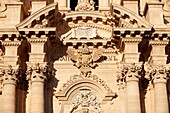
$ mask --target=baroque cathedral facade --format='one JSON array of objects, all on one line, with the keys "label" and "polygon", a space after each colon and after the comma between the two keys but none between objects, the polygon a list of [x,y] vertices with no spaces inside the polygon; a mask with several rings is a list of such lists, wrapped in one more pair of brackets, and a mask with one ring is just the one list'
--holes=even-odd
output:
[{"label": "baroque cathedral facade", "polygon": [[170,31],[170,0],[1,0],[0,3],[0,107],[0,113],[170,113]]}]

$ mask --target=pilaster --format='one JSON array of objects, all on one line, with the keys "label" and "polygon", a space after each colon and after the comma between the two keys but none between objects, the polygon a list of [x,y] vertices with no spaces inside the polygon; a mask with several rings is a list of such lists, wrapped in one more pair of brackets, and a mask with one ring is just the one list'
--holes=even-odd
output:
[{"label": "pilaster", "polygon": [[127,39],[122,39],[122,40],[125,45],[124,53],[123,57],[123,61],[126,62],[131,63],[135,62],[135,63],[139,62],[139,55],[140,53],[138,51],[138,43],[142,40],[140,39],[126,38]]},{"label": "pilaster", "polygon": [[152,40],[154,41],[150,41],[151,46],[152,44],[152,48],[150,62],[152,62],[152,64],[157,65],[162,64],[166,64],[167,59],[167,55],[165,55],[165,47],[168,43],[168,41],[166,40],[161,41],[159,40]]},{"label": "pilaster", "polygon": [[17,54],[18,50],[18,46],[20,45],[20,41],[16,40],[12,41],[7,39],[4,41],[2,41],[2,45],[6,46],[5,47],[4,63],[6,65],[10,65],[15,66],[17,64],[18,58],[18,52]]},{"label": "pilaster", "polygon": [[16,26],[19,22],[20,24],[20,22],[23,17],[22,12],[22,8],[21,8],[23,4],[22,3],[22,2],[11,0],[10,2],[7,2],[3,5],[5,5],[4,7],[6,8],[3,14],[4,16],[5,17],[1,19],[3,20],[0,19],[1,20],[0,23],[0,28],[15,28],[15,24]]},{"label": "pilaster", "polygon": [[150,0],[147,4],[148,10],[145,12],[147,12],[146,17],[150,23],[154,25],[156,27],[160,27],[164,26],[163,11],[162,7],[163,9],[163,3],[158,1],[159,0]]},{"label": "pilaster", "polygon": [[69,6],[70,2],[70,0],[59,0],[57,1],[59,6],[59,10],[62,11],[66,12],[70,10]]},{"label": "pilaster", "polygon": [[138,14],[138,0],[123,0],[123,3],[124,7],[125,7],[129,9],[137,14]]},{"label": "pilaster", "polygon": [[103,12],[106,11],[110,11],[110,0],[99,0],[99,11]]},{"label": "pilaster", "polygon": [[31,0],[32,7],[31,12],[32,13],[33,13],[46,6],[47,2],[47,0]]},{"label": "pilaster", "polygon": [[37,37],[33,37],[35,38],[32,38],[28,40],[31,44],[31,53],[28,54],[30,55],[29,62],[32,63],[38,63],[36,62],[40,63],[43,63],[45,59],[45,55],[44,50],[45,42],[47,41],[47,37],[43,37],[39,38]]}]

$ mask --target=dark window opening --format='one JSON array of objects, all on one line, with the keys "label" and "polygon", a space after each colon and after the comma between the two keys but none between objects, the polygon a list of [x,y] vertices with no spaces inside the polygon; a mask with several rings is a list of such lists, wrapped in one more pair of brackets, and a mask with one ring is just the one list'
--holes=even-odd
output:
[{"label": "dark window opening", "polygon": [[71,11],[75,11],[75,7],[77,6],[78,0],[70,0],[70,5]]},{"label": "dark window opening", "polygon": [[166,45],[165,50],[165,54],[169,56],[167,56],[167,61],[166,62],[167,64],[170,63],[170,40],[169,43]]},{"label": "dark window opening", "polygon": [[99,6],[99,4],[98,0],[93,0],[95,3],[94,8],[95,6],[95,10],[98,10]]}]

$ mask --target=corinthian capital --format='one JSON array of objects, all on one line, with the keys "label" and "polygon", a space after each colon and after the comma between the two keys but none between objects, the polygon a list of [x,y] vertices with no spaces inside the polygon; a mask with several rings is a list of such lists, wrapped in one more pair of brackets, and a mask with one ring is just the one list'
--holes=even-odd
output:
[{"label": "corinthian capital", "polygon": [[135,64],[135,63],[130,64],[132,65],[128,65],[128,70],[126,74],[126,78],[129,77],[133,77],[140,78],[141,76],[142,68],[140,64],[140,66]]},{"label": "corinthian capital", "polygon": [[117,81],[118,83],[128,81],[126,80],[135,79],[139,79],[141,76],[142,69],[141,65],[137,65],[134,63],[130,64],[129,66],[129,64],[123,65],[121,68],[119,65],[118,71],[119,69],[117,76]]},{"label": "corinthian capital", "polygon": [[48,76],[49,78],[50,70],[49,66],[46,62],[45,66],[44,64],[40,65],[41,64],[37,63],[34,65],[29,67],[27,71],[27,80],[46,80],[47,78]]},{"label": "corinthian capital", "polygon": [[149,78],[148,76],[149,80],[150,80],[155,83],[160,82],[166,82],[167,81],[170,70],[166,68],[167,67],[163,65],[159,65],[157,66],[152,66],[151,68],[151,66],[147,69],[146,74],[148,74],[147,77],[149,74]]},{"label": "corinthian capital", "polygon": [[18,79],[19,75],[21,75],[21,69],[19,65],[14,68],[10,65],[4,70],[2,69],[0,73],[2,75],[4,75],[3,79],[5,83],[9,82],[13,82],[11,81],[16,82]]}]

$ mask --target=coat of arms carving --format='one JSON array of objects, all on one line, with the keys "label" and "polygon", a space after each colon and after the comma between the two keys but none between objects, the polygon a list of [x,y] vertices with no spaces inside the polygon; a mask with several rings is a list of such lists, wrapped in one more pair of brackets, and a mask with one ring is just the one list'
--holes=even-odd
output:
[{"label": "coat of arms carving", "polygon": [[96,50],[90,51],[87,45],[88,44],[84,44],[81,46],[83,46],[82,50],[76,52],[74,51],[76,50],[72,49],[67,50],[67,53],[71,60],[73,60],[75,62],[74,65],[75,66],[79,69],[80,69],[81,74],[86,75],[90,74],[91,72],[91,68],[95,68],[97,65],[98,64],[94,62],[98,61],[101,58],[103,51],[102,49],[98,49]]}]

